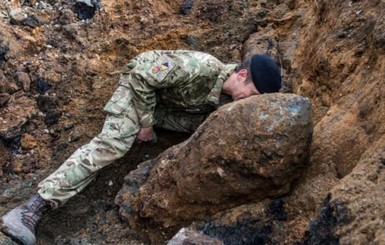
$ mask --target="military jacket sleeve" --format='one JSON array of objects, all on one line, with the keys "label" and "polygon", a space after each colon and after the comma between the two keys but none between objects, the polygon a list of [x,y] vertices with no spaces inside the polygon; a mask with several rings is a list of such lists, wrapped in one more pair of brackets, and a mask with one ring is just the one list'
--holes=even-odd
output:
[{"label": "military jacket sleeve", "polygon": [[[213,87],[216,80],[221,71],[224,69],[225,65],[211,55],[200,52],[179,50],[177,51],[152,51],[143,53],[131,60],[128,65],[130,71],[121,73],[120,84],[131,89],[133,96],[133,102],[138,114],[141,127],[148,127],[155,124],[154,113],[156,102],[156,93],[163,93],[167,92],[169,97],[173,98],[177,98],[174,104],[184,106],[193,106],[202,102],[204,100],[200,98],[202,91],[201,87],[209,86]],[[183,98],[195,98],[187,101]]]}]

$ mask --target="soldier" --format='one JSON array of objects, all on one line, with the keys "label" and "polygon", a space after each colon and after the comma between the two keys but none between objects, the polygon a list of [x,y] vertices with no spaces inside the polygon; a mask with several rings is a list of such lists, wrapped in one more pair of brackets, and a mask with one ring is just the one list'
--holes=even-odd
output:
[{"label": "soldier", "polygon": [[135,141],[146,142],[155,141],[156,137],[154,130],[154,126],[182,132],[193,132],[205,119],[209,114],[223,104],[258,94],[278,92],[281,86],[281,76],[279,66],[267,55],[254,55],[239,65],[231,64],[224,64],[211,55],[200,52],[180,50],[176,51],[151,51],[143,53],[132,59],[127,65],[128,71],[121,74],[118,87],[104,109],[108,113],[101,133],[76,151],[53,173],[38,184],[38,193],[32,196],[28,201],[12,210],[1,218],[4,233],[24,244],[30,245],[36,243],[35,232],[36,225],[47,210],[61,206],[73,196],[82,190],[91,182],[98,170],[110,164],[124,155]]}]

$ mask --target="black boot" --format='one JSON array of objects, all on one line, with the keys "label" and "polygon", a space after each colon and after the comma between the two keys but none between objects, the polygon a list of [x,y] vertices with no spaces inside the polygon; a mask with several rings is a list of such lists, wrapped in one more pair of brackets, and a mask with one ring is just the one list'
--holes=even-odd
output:
[{"label": "black boot", "polygon": [[36,241],[35,234],[36,224],[40,221],[46,211],[52,208],[49,202],[41,198],[38,194],[33,196],[26,202],[12,210],[5,215],[1,219],[1,230],[7,235],[24,245],[34,245]]}]

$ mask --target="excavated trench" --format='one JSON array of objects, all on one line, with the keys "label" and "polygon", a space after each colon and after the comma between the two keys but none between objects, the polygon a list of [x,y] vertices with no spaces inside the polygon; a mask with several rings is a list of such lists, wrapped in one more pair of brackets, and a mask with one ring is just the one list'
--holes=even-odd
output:
[{"label": "excavated trench", "polygon": [[[0,0],[0,216],[15,207],[35,192],[37,183],[55,169],[80,146],[86,143],[100,131],[104,118],[103,107],[116,87],[120,72],[129,59],[146,50],[161,49],[192,49],[210,53],[226,63],[237,63],[252,53],[261,52],[271,54],[282,68],[284,81],[282,92],[297,94],[311,99],[314,129],[310,161],[288,194],[272,200],[268,199],[242,206],[204,221],[199,220],[195,227],[198,231],[229,244],[384,244],[385,214],[382,207],[384,193],[385,93],[383,84],[385,65],[385,21],[384,16],[385,2],[381,0],[344,1],[240,0],[233,1],[223,0],[206,1],[194,0],[161,1],[155,0],[133,1],[101,1],[101,9],[72,1]],[[141,162],[153,158],[171,146],[187,139],[189,135],[159,130],[158,145],[137,145],[122,159],[102,171],[91,185],[61,208],[50,212],[39,225],[37,233],[38,244],[163,244],[179,230],[154,226],[145,222],[131,226],[120,217],[114,200],[123,183],[124,176]],[[0,241],[11,242],[0,234]]]}]

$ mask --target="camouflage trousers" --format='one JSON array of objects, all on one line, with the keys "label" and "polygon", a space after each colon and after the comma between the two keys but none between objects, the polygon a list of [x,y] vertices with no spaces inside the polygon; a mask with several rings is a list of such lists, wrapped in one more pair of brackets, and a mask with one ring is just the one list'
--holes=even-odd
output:
[{"label": "camouflage trousers", "polygon": [[[88,144],[84,145],[73,153],[59,168],[45,179],[38,186],[38,192],[42,198],[51,202],[54,208],[61,206],[71,198],[82,190],[92,181],[99,170],[112,163],[116,160],[122,157],[128,152],[135,140],[136,136],[140,129],[138,117],[132,102],[131,90],[124,86],[119,86],[110,100],[106,105],[104,109],[107,113],[107,117],[103,126],[101,133],[91,140]],[[158,123],[154,126],[181,132],[193,132],[204,121],[208,114],[193,114],[182,111],[172,111],[160,108],[157,108],[154,115],[157,122]]]}]

